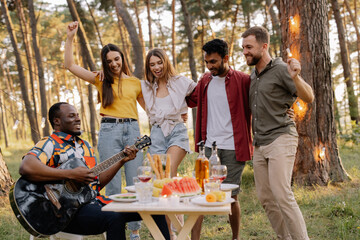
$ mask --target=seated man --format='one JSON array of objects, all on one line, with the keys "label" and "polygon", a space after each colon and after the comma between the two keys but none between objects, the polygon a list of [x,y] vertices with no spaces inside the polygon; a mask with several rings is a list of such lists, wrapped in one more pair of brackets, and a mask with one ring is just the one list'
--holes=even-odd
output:
[{"label": "seated man", "polygon": [[[81,122],[77,111],[74,106],[64,102],[60,102],[53,105],[49,111],[49,120],[54,130],[53,134],[37,143],[24,157],[19,171],[22,176],[28,180],[34,182],[64,180],[72,180],[83,183],[95,185],[97,190],[98,196],[89,202],[80,207],[67,227],[62,231],[76,234],[89,235],[100,234],[106,231],[108,240],[117,239],[126,239],[125,234],[125,222],[141,220],[140,214],[136,213],[103,212],[101,209],[104,205],[104,198],[99,194],[99,190],[105,186],[125,163],[135,158],[137,150],[133,148],[127,147],[124,151],[125,157],[97,176],[92,173],[90,169],[96,165],[96,159],[93,150],[88,142],[77,137],[81,134],[80,127]],[[73,169],[63,169],[55,168],[73,157],[81,158],[89,168],[83,167],[77,167]],[[153,217],[159,228],[166,239],[170,239],[168,228],[164,215],[154,215]]]}]

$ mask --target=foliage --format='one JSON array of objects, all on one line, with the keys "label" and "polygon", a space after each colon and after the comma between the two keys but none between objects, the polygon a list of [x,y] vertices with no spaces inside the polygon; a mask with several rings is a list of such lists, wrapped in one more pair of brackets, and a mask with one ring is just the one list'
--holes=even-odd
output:
[{"label": "foliage", "polygon": [[340,134],[340,138],[344,140],[346,142],[353,142],[355,144],[359,144],[360,142],[360,125],[356,124],[355,121],[352,121],[352,129],[348,131],[349,133]]}]

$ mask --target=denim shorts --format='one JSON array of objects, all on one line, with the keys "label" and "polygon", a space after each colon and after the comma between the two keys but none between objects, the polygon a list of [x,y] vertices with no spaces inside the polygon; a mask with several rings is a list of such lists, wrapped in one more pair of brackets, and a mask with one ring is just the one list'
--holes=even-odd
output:
[{"label": "denim shorts", "polygon": [[[241,190],[240,188],[241,184],[241,180],[243,171],[245,166],[245,162],[236,160],[236,155],[235,150],[232,150],[218,149],[217,153],[219,158],[222,165],[226,165],[227,167],[227,176],[223,183],[236,184],[240,186],[236,189],[232,190],[232,196],[238,195]],[[211,148],[205,147],[205,154],[208,159],[211,155]]]},{"label": "denim shorts", "polygon": [[161,126],[156,125],[152,126],[151,132],[151,136],[150,134],[152,144],[149,148],[149,153],[154,154],[165,154],[170,147],[173,146],[177,146],[183,149],[187,152],[190,153],[189,140],[187,129],[184,123],[178,123],[167,137],[165,137],[160,127]]}]

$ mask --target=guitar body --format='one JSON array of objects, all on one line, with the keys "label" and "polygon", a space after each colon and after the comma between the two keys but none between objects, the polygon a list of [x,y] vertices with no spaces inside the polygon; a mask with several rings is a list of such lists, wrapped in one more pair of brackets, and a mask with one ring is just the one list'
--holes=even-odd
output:
[{"label": "guitar body", "polygon": [[[65,228],[69,223],[79,207],[89,202],[96,197],[96,192],[87,185],[77,183],[70,181],[61,181],[48,183],[40,182],[32,182],[20,177],[10,191],[9,196],[11,206],[17,218],[24,228],[31,234],[36,237],[44,237],[55,234]],[[75,159],[70,159],[59,167],[61,169],[72,169],[81,166],[86,166],[81,159],[73,158]],[[53,193],[57,201],[58,206],[51,200],[51,196],[48,195]]]}]

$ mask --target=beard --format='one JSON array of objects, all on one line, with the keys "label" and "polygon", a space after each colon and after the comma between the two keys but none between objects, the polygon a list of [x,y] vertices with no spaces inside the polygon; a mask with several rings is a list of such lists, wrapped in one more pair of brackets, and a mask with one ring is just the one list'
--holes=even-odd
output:
[{"label": "beard", "polygon": [[217,76],[221,75],[226,72],[226,68],[225,68],[223,60],[222,59],[221,66],[220,64],[219,68],[213,70],[216,70],[216,72],[211,75],[216,76]]},{"label": "beard", "polygon": [[246,58],[247,62],[247,65],[252,66],[256,65],[260,60],[262,57],[260,54],[258,55],[252,55],[252,57],[250,61],[249,62]]}]

